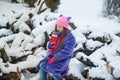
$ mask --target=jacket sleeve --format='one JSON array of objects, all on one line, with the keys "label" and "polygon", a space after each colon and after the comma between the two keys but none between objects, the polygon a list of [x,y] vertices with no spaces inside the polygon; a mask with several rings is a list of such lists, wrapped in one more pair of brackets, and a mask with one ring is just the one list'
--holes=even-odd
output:
[{"label": "jacket sleeve", "polygon": [[68,57],[72,57],[74,46],[75,48],[75,39],[73,35],[69,36],[65,39],[65,40],[62,46],[62,49],[54,54],[55,58],[56,56],[57,61],[64,60],[62,59],[67,59]]},{"label": "jacket sleeve", "polygon": [[47,49],[51,49],[52,47],[52,46],[49,41],[47,44]]}]

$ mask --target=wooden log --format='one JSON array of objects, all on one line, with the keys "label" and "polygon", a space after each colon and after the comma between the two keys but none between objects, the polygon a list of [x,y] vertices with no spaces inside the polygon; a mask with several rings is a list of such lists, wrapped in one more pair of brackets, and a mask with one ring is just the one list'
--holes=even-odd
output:
[{"label": "wooden log", "polygon": [[17,68],[17,72],[10,72],[9,74],[5,73],[4,72],[2,76],[0,76],[0,80],[20,80],[21,74],[20,76],[21,71],[20,73],[18,66]]},{"label": "wooden log", "polygon": [[39,9],[38,10],[37,14],[40,14],[44,11],[48,9],[46,8],[45,7],[42,11],[43,4],[46,2],[44,0],[40,5]]},{"label": "wooden log", "polygon": [[[77,79],[79,78],[71,74],[70,75],[66,75],[61,78],[64,78],[66,80],[79,80],[81,79]],[[48,75],[48,80],[54,80],[51,75]]]},{"label": "wooden log", "polygon": [[86,47],[86,42],[82,44],[84,49],[78,48],[80,49],[75,50],[73,54],[74,58],[76,56],[78,52],[82,52],[86,55],[88,56],[92,54],[92,53],[98,49],[97,47],[93,50],[88,50]]},{"label": "wooden log", "polygon": [[109,64],[108,62],[106,65],[106,66],[108,73],[112,75],[113,73],[113,69]]},{"label": "wooden log", "polygon": [[82,43],[83,48],[78,48],[78,49],[74,51],[73,56],[75,57],[76,56],[78,52],[82,52],[86,55],[89,56],[90,55],[95,51],[103,46],[104,46],[104,44],[100,46],[96,46],[93,50],[88,49],[86,46],[86,43],[88,42],[83,42],[85,43]]},{"label": "wooden log", "polygon": [[91,38],[95,41],[98,41],[103,43],[107,43],[108,45],[112,42],[112,38],[111,37],[109,33],[107,38],[105,35],[102,37]]},{"label": "wooden log", "polygon": [[117,55],[120,56],[120,52],[118,51],[117,50]]},{"label": "wooden log", "polygon": [[9,74],[5,74],[5,72],[1,77],[0,75],[0,80],[19,80],[19,76],[18,76],[17,72],[10,72]]},{"label": "wooden log", "polygon": [[40,14],[48,9],[46,8],[45,8],[41,10],[39,14]]},{"label": "wooden log", "polygon": [[66,75],[62,77],[66,79],[64,80],[81,80],[79,78],[71,74],[70,75]]},{"label": "wooden log", "polygon": [[120,80],[120,77],[115,78],[117,77],[115,77],[113,71],[114,73],[114,67],[110,66],[108,62],[107,61],[106,66],[107,70],[109,74],[111,74],[114,79],[116,80]]},{"label": "wooden log", "polygon": [[33,30],[34,29],[33,26],[33,24],[32,24],[30,19],[34,16],[33,15],[31,12],[29,15],[29,19],[24,22],[31,28],[29,29]]},{"label": "wooden log", "polygon": [[87,79],[88,75],[89,70],[87,69],[82,72],[81,73],[85,79],[86,77]]},{"label": "wooden log", "polygon": [[31,68],[27,68],[28,71],[32,73],[38,73],[38,70],[34,67],[29,67]]},{"label": "wooden log", "polygon": [[[92,31],[88,31],[82,34],[84,35],[88,40],[89,38],[88,39],[89,35],[93,32]],[[87,27],[89,27],[88,25]]]},{"label": "wooden log", "polygon": [[26,30],[23,32],[28,35],[30,35],[30,32]]},{"label": "wooden log", "polygon": [[120,36],[120,32],[116,34],[119,38]]},{"label": "wooden log", "polygon": [[0,68],[0,73],[2,73],[1,69]]},{"label": "wooden log", "polygon": [[49,36],[46,30],[44,33],[45,38],[45,42],[44,42],[43,46],[46,51],[47,47],[46,49],[47,44],[48,40],[49,42]]},{"label": "wooden log", "polygon": [[120,80],[120,78],[116,78],[116,80]]},{"label": "wooden log", "polygon": [[9,59],[6,52],[4,48],[2,48],[1,50],[0,48],[1,58],[2,58],[4,63],[8,62],[9,60]]},{"label": "wooden log", "polygon": [[41,1],[42,0],[39,0],[37,6],[40,5]]},{"label": "wooden log", "polygon": [[24,55],[20,57],[16,57],[10,56],[11,58],[11,63],[16,63],[27,59],[27,57],[29,54],[28,55]]},{"label": "wooden log", "polygon": [[69,22],[69,25],[74,29],[76,29],[77,28],[73,22]]},{"label": "wooden log", "polygon": [[[21,73],[18,67],[16,67],[16,72],[12,72],[6,73],[2,72],[2,75],[0,76],[0,80],[20,80],[21,74]],[[9,64],[7,63],[4,65],[7,69],[9,66]]]},{"label": "wooden log", "polygon": [[93,63],[95,62],[92,62],[89,58],[81,56],[82,57],[77,58],[79,61],[86,65],[90,67],[96,67],[98,66]]},{"label": "wooden log", "polygon": [[98,78],[91,78],[91,76],[89,80],[104,80],[106,79]]}]

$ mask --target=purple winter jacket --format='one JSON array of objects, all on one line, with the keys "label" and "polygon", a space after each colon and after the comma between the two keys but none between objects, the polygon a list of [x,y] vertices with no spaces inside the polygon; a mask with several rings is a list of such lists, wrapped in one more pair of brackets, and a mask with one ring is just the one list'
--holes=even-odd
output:
[{"label": "purple winter jacket", "polygon": [[[44,58],[41,62],[46,62],[46,64],[44,64],[43,68],[42,66],[42,70],[43,70],[47,72],[58,76],[62,76],[67,74],[68,70],[68,66],[71,59],[73,55],[73,50],[75,46],[75,42],[76,44],[75,39],[72,33],[71,34],[71,30],[66,37],[63,43],[61,50],[57,51],[52,54],[50,54]],[[50,58],[54,57],[52,56],[56,57],[57,61],[55,61],[55,62],[51,64],[47,64],[47,62]]]}]

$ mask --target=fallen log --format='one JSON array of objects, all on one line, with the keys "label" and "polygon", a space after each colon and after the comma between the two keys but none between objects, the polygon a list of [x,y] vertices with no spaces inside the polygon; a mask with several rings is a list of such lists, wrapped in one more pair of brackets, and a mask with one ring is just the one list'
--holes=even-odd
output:
[{"label": "fallen log", "polygon": [[46,30],[44,33],[45,38],[45,42],[44,42],[43,46],[46,51],[47,47],[46,49],[47,44],[48,40],[49,42],[49,36]]},{"label": "fallen log", "polygon": [[84,78],[87,78],[88,76],[88,74],[89,70],[87,69],[82,72],[81,73]]},{"label": "fallen log", "polygon": [[76,29],[77,28],[73,22],[69,22],[69,25],[74,29]]},{"label": "fallen log", "polygon": [[27,59],[27,57],[29,54],[28,55],[24,55],[20,57],[16,57],[10,56],[11,58],[11,63],[16,63]]},{"label": "fallen log", "polygon": [[120,36],[120,32],[116,34],[114,35],[117,35],[119,38]]},{"label": "fallen log", "polygon": [[95,50],[88,50],[86,47],[86,42],[81,45],[83,45],[83,49],[80,48],[74,51],[74,58],[76,56],[78,52],[82,52],[86,55],[88,56],[92,54],[92,53],[98,49],[98,48],[93,49]]},{"label": "fallen log", "polygon": [[64,80],[81,80],[79,78],[71,74],[69,75],[64,76],[62,77],[66,79]]},{"label": "fallen log", "polygon": [[91,77],[87,80],[104,80],[106,79],[96,78],[91,78]]},{"label": "fallen log", "polygon": [[97,67],[96,63],[95,65],[93,61],[92,61],[87,57],[81,56],[78,58],[79,57],[75,57],[81,62],[86,65],[90,67]]},{"label": "fallen log", "polygon": [[17,68],[17,72],[4,73],[3,73],[1,77],[0,75],[0,80],[20,80],[21,74],[20,76],[21,71],[20,73],[18,66]]},{"label": "fallen log", "polygon": [[4,48],[2,48],[1,50],[0,48],[1,58],[2,58],[4,63],[8,62],[9,60],[9,59],[6,52]]},{"label": "fallen log", "polygon": [[[44,0],[41,4],[39,3],[40,4],[37,14],[40,14],[44,11],[48,9],[46,8],[45,7],[42,11],[43,4],[44,6],[45,1]],[[40,0],[40,2],[41,2],[41,1]]]},{"label": "fallen log", "polygon": [[39,71],[35,68],[37,67],[31,67],[26,69],[28,70],[28,71],[32,73],[37,73]]},{"label": "fallen log", "polygon": [[88,42],[83,42],[85,43],[82,43],[83,48],[79,48],[76,50],[74,52],[73,56],[75,57],[76,56],[78,52],[82,52],[86,55],[89,56],[90,55],[98,49],[102,47],[103,46],[105,45],[97,46],[92,50],[90,50],[86,47],[86,43]]},{"label": "fallen log", "polygon": [[[61,78],[64,78],[66,80],[81,80],[79,78],[71,74],[70,75],[66,75]],[[48,75],[48,80],[55,80],[51,77],[53,76]]]},{"label": "fallen log", "polygon": [[0,80],[20,80],[19,76],[18,76],[17,72],[11,72],[8,74],[3,73],[3,74],[4,75],[0,76]]},{"label": "fallen log", "polygon": [[29,29],[33,30],[34,29],[33,26],[32,22],[31,24],[31,19],[33,16],[33,14],[31,12],[29,15],[29,19],[24,22],[31,28]]}]

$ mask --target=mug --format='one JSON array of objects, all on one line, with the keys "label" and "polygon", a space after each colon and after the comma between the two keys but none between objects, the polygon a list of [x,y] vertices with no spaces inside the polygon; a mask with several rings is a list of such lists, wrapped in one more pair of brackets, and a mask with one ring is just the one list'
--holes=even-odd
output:
[{"label": "mug", "polygon": [[57,42],[57,37],[59,36],[55,35],[52,35],[51,38],[51,43],[54,44]]}]

